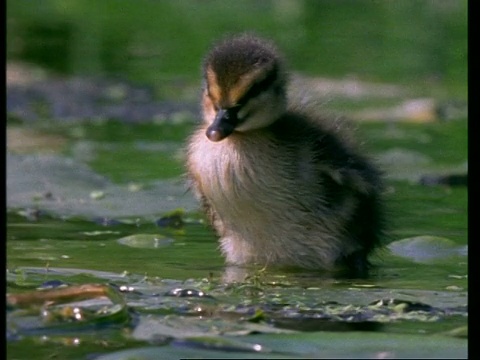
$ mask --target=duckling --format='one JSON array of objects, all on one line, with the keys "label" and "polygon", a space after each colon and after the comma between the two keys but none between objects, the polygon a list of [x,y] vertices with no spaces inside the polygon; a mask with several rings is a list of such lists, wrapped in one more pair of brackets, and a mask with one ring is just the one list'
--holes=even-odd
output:
[{"label": "duckling", "polygon": [[202,94],[202,108],[203,122],[190,137],[187,146],[187,172],[191,186],[219,237],[220,247],[228,264],[241,265],[255,264],[332,271],[346,268],[350,275],[362,277],[367,275],[370,264],[367,257],[380,242],[382,227],[381,174],[369,160],[358,152],[328,121],[297,104],[289,104],[287,97],[288,80],[282,57],[270,41],[251,34],[242,34],[227,38],[215,45],[205,57],[203,65],[204,82]]}]

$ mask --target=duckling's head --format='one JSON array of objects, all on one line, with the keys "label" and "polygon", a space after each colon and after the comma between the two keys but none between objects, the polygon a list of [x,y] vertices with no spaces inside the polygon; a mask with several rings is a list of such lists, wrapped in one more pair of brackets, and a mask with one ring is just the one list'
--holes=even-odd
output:
[{"label": "duckling's head", "polygon": [[225,39],[214,47],[208,54],[204,61],[203,120],[209,125],[205,135],[212,141],[216,142],[222,140],[235,132],[244,132],[265,127],[273,123],[286,109],[286,78],[283,68],[281,59],[273,45],[267,41],[252,35],[246,34]]}]

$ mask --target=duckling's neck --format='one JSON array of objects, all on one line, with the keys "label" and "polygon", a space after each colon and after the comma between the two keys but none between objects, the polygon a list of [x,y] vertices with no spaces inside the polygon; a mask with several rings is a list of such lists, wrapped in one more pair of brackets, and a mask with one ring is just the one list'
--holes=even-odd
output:
[{"label": "duckling's neck", "polygon": [[[195,135],[196,139],[191,142],[191,161],[197,173],[201,175],[201,187],[208,197],[225,204],[242,199],[244,189],[250,189],[255,184],[258,173],[273,165],[271,159],[276,157],[274,143],[267,128],[251,130],[244,132],[236,131],[226,138],[218,142],[211,142],[204,134],[202,127]],[[262,178],[269,178],[267,174]]]}]

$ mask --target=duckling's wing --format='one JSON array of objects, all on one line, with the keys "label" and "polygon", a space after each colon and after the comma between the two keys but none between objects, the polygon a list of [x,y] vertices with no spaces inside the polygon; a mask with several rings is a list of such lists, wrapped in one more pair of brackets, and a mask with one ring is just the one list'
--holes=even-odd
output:
[{"label": "duckling's wing", "polygon": [[331,181],[341,187],[349,190],[355,193],[366,195],[376,193],[381,186],[381,174],[372,164],[369,160],[365,157],[350,143],[342,140],[339,134],[328,132],[318,132],[313,141],[312,147],[318,164],[320,172],[323,176],[330,178]]}]

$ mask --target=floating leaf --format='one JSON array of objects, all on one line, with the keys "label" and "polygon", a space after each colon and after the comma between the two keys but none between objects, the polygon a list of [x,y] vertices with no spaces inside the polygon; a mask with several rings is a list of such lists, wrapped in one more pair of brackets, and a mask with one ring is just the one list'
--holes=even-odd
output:
[{"label": "floating leaf", "polygon": [[[293,358],[297,359],[322,358],[467,358],[467,339],[436,335],[428,336],[371,332],[354,332],[342,333],[322,331],[310,333],[270,334],[264,334],[248,335],[242,338],[240,349],[249,344],[254,344],[272,350],[268,354],[251,351],[246,353],[233,347],[229,348],[226,344],[237,344],[239,343],[228,338],[221,341],[216,339],[220,345],[200,348],[199,346],[183,347],[173,346],[175,342],[168,346],[139,348],[116,352],[100,356],[96,360],[126,360],[130,359],[149,360],[164,358],[208,358],[237,359],[244,358],[248,359],[265,358],[272,359]],[[191,344],[202,344],[200,337],[196,343],[191,339]],[[184,339],[178,344],[186,344]]]},{"label": "floating leaf", "polygon": [[417,181],[421,173],[424,173],[426,168],[432,165],[433,162],[431,158],[419,152],[402,148],[393,148],[379,155],[378,160],[379,163],[391,179],[404,179]]},{"label": "floating leaf", "polygon": [[445,238],[425,235],[401,240],[390,243],[388,247],[392,252],[395,255],[408,258],[416,262],[423,263],[455,256],[465,256],[465,246],[459,246],[454,242]]}]

